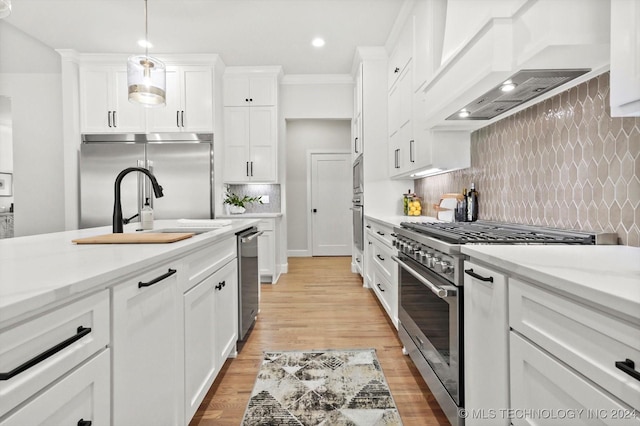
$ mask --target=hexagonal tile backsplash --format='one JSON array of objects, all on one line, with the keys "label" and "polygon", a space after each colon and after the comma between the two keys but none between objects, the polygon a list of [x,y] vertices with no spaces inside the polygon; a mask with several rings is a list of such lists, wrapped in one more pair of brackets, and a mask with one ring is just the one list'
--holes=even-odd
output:
[{"label": "hexagonal tile backsplash", "polygon": [[[471,168],[416,180],[415,189],[428,206],[438,202],[442,193],[458,192],[474,183],[479,195],[479,219],[600,232],[614,232],[618,234],[620,244],[640,247],[640,118],[611,118],[609,111],[609,73],[605,73],[520,112],[474,132],[471,137]],[[433,211],[426,211],[427,215],[434,215]]]}]

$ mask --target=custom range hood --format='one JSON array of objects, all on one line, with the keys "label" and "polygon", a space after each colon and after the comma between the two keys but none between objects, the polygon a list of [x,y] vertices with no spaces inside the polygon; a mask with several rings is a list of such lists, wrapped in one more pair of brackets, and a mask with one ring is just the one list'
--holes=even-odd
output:
[{"label": "custom range hood", "polygon": [[[421,123],[426,129],[455,130],[475,130],[518,110],[522,109],[571,86],[570,81],[577,83],[608,70],[610,58],[610,2],[606,0],[519,0],[511,15],[491,18],[476,31],[468,31],[471,35],[453,52],[443,52],[444,61],[420,88],[420,99],[423,104]],[[455,31],[459,28],[445,28],[443,38],[447,37],[447,31]]]}]

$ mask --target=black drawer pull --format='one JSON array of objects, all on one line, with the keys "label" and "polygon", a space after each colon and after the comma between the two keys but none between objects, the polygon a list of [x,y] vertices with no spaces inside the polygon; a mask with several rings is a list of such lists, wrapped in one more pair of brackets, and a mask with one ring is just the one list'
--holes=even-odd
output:
[{"label": "black drawer pull", "polygon": [[77,426],[90,426],[92,425],[92,421],[88,420],[80,419],[77,424]]},{"label": "black drawer pull", "polygon": [[378,231],[376,231],[376,233],[382,236],[386,235],[385,234],[385,233]]},{"label": "black drawer pull", "polygon": [[152,286],[153,285],[163,280],[176,273],[178,271],[174,269],[168,269],[168,272],[146,283],[141,281],[137,284],[139,288]]},{"label": "black drawer pull", "polygon": [[465,273],[479,280],[486,282],[493,282],[493,277],[484,277],[474,272],[473,269],[469,269],[465,270]]},{"label": "black drawer pull", "polygon": [[378,282],[377,284],[376,284],[379,289],[381,292],[385,292],[385,291]]},{"label": "black drawer pull", "polygon": [[627,359],[624,361],[618,361],[614,363],[616,367],[637,380],[640,380],[640,371],[639,373],[636,369],[635,371],[635,363],[631,359]]},{"label": "black drawer pull", "polygon": [[382,257],[381,257],[378,253],[376,256],[379,260],[383,261],[386,259]]},{"label": "black drawer pull", "polygon": [[226,281],[223,281],[219,283],[214,287],[218,290],[221,290],[226,285]]},{"label": "black drawer pull", "polygon": [[366,226],[367,229],[371,229],[371,226],[370,225],[366,225]]},{"label": "black drawer pull", "polygon": [[86,328],[81,326],[77,328],[77,334],[71,337],[43,352],[7,373],[0,373],[0,380],[8,380],[41,362],[74,343],[91,332],[92,328]]}]

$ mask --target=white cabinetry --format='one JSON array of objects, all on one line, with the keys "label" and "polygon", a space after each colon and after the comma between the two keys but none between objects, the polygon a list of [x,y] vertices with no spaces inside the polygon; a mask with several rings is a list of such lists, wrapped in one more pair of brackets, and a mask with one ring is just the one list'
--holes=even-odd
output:
[{"label": "white cabinetry", "polygon": [[416,146],[413,135],[413,114],[412,65],[410,61],[402,71],[399,77],[389,93],[389,172],[390,176],[402,175],[413,168],[416,162]]},{"label": "white cabinetry", "polygon": [[264,232],[259,237],[258,245],[259,255],[259,266],[260,282],[276,283],[280,275],[279,271],[278,258],[277,254],[279,250],[277,242],[278,242],[277,235],[279,236],[280,218],[274,218],[272,219],[264,219],[259,222],[258,226],[258,230]]},{"label": "white cabinetry", "polygon": [[210,67],[186,66],[168,66],[166,73],[166,107],[150,108],[148,112],[148,132],[174,132],[178,131],[207,132],[213,132],[213,72]]},{"label": "white cabinetry", "polygon": [[82,133],[133,132],[141,133],[145,131],[145,107],[128,102],[127,70],[125,66],[81,66],[80,71],[80,125]]},{"label": "white cabinetry", "polygon": [[241,67],[236,68],[228,67],[224,77],[224,119],[225,139],[224,144],[225,158],[223,174],[225,183],[265,182],[277,182],[277,137],[278,119],[277,104],[278,80],[281,73],[281,67],[257,67],[253,68]]},{"label": "white cabinetry", "polygon": [[[103,351],[109,344],[109,297],[107,289],[6,329],[0,332],[0,368],[2,379],[0,383],[0,419],[12,410],[36,395],[43,389],[55,383],[94,355]],[[45,419],[56,411],[51,407],[40,413],[32,411],[43,404],[32,400],[7,424],[17,424],[18,419]],[[43,399],[55,405],[54,401],[70,404],[65,409],[92,417],[92,411],[83,408],[86,401],[68,399],[72,395],[60,395],[58,400],[49,394]],[[96,413],[96,421],[105,421],[108,425],[109,417],[108,381],[107,379],[106,398],[96,402],[100,406]],[[76,386],[83,386],[95,379],[79,372],[78,378],[72,380],[74,389],[81,392]],[[39,424],[37,423],[25,422],[21,424]],[[105,396],[96,390],[100,396]]]},{"label": "white cabinetry", "polygon": [[[464,266],[465,273],[464,282],[464,336],[465,406],[470,412],[495,411],[509,407],[509,378],[508,371],[509,353],[507,299],[507,280],[506,276],[493,270],[465,261]],[[489,425],[509,425],[509,419],[505,416],[494,418],[490,416],[471,416],[466,419],[466,426]]]},{"label": "white cabinetry", "polygon": [[355,160],[359,156],[364,153],[363,124],[362,110],[363,100],[363,64],[360,63],[354,76],[354,114],[352,122],[352,138],[353,142],[352,147],[352,160]]},{"label": "white cabinetry", "polygon": [[640,116],[640,0],[611,0],[611,50],[610,83],[610,94],[611,116]]},{"label": "white cabinetry", "polygon": [[398,266],[391,256],[396,254],[396,250],[393,246],[393,230],[391,226],[380,222],[367,219],[365,223],[365,261],[364,272],[365,286],[372,288],[388,316],[391,320],[396,328],[398,327]]},{"label": "white cabinetry", "polygon": [[178,425],[184,422],[183,396],[184,392],[183,369],[183,307],[181,301],[177,268],[174,263],[152,269],[113,287],[113,328],[112,332],[113,346],[113,424],[120,425],[133,424]]}]

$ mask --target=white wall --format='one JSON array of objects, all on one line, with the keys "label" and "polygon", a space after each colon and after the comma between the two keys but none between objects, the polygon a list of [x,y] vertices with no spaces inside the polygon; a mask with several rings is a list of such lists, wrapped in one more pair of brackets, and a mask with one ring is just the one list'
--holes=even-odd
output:
[{"label": "white wall", "polygon": [[311,256],[307,251],[308,247],[307,227],[310,208],[307,204],[307,152],[311,150],[342,151],[350,151],[351,129],[351,121],[345,120],[302,119],[304,120],[287,120],[287,156],[286,161],[287,173],[286,186],[288,195],[286,204],[288,236],[287,241],[289,255],[300,255]]},{"label": "white wall", "polygon": [[15,235],[19,236],[60,231],[64,229],[64,206],[63,193],[64,183],[60,58],[55,51],[3,21],[0,21],[0,95],[11,97],[12,111],[12,122],[15,218]]}]

